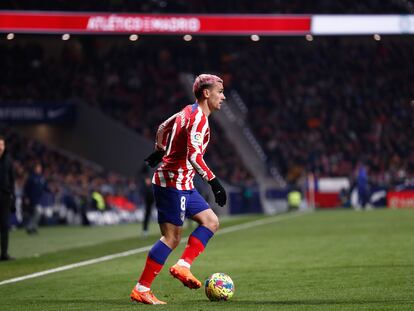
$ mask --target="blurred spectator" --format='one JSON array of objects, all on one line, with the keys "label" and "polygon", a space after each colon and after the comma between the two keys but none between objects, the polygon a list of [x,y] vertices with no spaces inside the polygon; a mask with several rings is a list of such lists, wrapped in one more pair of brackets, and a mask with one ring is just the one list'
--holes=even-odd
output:
[{"label": "blurred spectator", "polygon": [[42,164],[36,163],[33,168],[24,186],[23,199],[23,211],[25,227],[28,234],[37,234],[42,208],[42,200],[46,191],[48,190],[46,181],[43,175],[43,169]]},{"label": "blurred spectator", "polygon": [[106,207],[105,200],[102,194],[98,191],[94,190],[91,194],[91,207],[93,210],[97,210],[102,212],[105,211]]},{"label": "blurred spectator", "polygon": [[288,209],[291,210],[298,210],[300,207],[302,200],[302,196],[301,192],[297,189],[293,189],[288,193],[287,197]]},{"label": "blurred spectator", "polygon": [[346,207],[346,208],[350,207],[351,203],[350,193],[350,189],[344,188],[342,188],[339,193],[338,196],[341,208],[342,207]]},{"label": "blurred spectator", "polygon": [[369,191],[369,182],[367,169],[365,165],[361,162],[360,162],[357,167],[357,186],[358,200],[358,204],[357,209],[364,208],[368,208],[370,194]]}]

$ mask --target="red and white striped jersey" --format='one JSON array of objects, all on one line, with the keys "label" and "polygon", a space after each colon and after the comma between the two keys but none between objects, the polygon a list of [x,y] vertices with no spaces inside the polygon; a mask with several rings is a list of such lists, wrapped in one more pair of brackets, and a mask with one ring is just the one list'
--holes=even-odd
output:
[{"label": "red and white striped jersey", "polygon": [[182,110],[165,121],[159,126],[156,136],[156,146],[166,151],[162,164],[154,173],[152,182],[157,185],[164,187],[172,187],[181,190],[190,190],[194,188],[193,179],[196,172],[204,179],[208,181],[216,177],[206,164],[203,157],[210,138],[210,133],[208,120],[197,103],[187,106]]}]

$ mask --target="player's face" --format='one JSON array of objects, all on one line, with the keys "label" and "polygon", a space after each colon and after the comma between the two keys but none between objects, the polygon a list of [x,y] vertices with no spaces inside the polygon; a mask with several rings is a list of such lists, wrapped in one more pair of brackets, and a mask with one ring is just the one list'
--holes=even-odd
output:
[{"label": "player's face", "polygon": [[215,82],[214,84],[209,90],[208,104],[209,104],[210,111],[220,110],[221,109],[221,105],[225,98],[223,84],[219,82]]}]

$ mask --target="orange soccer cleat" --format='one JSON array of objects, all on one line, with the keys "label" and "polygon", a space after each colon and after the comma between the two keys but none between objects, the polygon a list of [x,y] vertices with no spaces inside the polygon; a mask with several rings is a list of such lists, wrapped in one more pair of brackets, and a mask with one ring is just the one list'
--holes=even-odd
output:
[{"label": "orange soccer cleat", "polygon": [[183,284],[185,286],[190,288],[191,289],[197,289],[201,287],[201,283],[191,272],[189,268],[175,264],[175,265],[171,267],[169,271],[171,275],[175,278],[179,279]]},{"label": "orange soccer cleat", "polygon": [[131,293],[130,295],[131,301],[134,301],[146,304],[154,304],[152,305],[159,304],[167,304],[167,303],[156,298],[151,291],[140,292],[134,288]]}]

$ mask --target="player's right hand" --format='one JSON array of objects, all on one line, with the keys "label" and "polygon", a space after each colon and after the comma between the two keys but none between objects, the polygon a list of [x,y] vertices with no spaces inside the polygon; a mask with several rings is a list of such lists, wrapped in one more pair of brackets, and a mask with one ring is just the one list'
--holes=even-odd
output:
[{"label": "player's right hand", "polygon": [[223,206],[226,204],[227,198],[226,192],[225,190],[222,186],[217,178],[215,178],[207,182],[211,185],[212,191],[215,197],[215,201],[219,206]]},{"label": "player's right hand", "polygon": [[165,152],[163,151],[157,150],[152,153],[144,160],[146,164],[153,168],[159,164],[161,162]]}]

